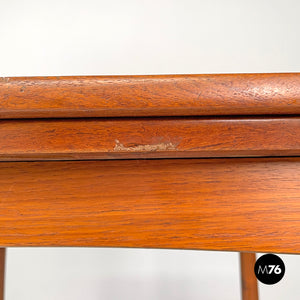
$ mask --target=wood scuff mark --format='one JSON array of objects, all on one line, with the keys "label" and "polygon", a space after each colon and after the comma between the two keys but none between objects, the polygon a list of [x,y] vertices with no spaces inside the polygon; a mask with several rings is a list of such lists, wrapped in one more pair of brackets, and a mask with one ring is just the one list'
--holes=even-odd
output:
[{"label": "wood scuff mark", "polygon": [[123,151],[130,152],[149,152],[162,151],[177,150],[177,145],[174,144],[170,142],[166,143],[150,144],[142,145],[138,145],[134,146],[126,147],[118,140],[115,140],[116,143],[114,149],[115,152]]}]

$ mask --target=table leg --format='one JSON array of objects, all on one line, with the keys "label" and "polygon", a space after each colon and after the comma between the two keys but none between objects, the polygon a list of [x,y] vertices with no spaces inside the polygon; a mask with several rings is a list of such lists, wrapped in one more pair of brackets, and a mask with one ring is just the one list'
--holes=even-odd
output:
[{"label": "table leg", "polygon": [[242,299],[245,300],[258,300],[258,289],[257,280],[255,276],[254,270],[254,266],[256,261],[256,257],[255,253],[245,253],[241,252],[240,255],[241,276],[242,294]]},{"label": "table leg", "polygon": [[0,248],[0,300],[4,300],[4,287],[5,269],[5,257],[6,249],[4,248]]}]

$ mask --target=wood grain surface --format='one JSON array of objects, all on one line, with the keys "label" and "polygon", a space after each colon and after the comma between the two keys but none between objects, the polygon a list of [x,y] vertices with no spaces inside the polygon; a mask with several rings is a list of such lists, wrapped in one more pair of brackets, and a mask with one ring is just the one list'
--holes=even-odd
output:
[{"label": "wood grain surface", "polygon": [[0,160],[32,160],[103,159],[136,158],[153,158],[206,157],[259,156],[277,156],[300,155],[300,117],[278,118],[273,117],[268,119],[261,117],[233,118],[193,118],[164,118],[124,119],[120,118],[114,119],[91,119],[11,120],[0,120]]},{"label": "wood grain surface", "polygon": [[300,73],[277,73],[273,74],[229,74],[134,76],[44,77],[22,77],[0,78],[0,118],[20,118],[85,117],[149,116],[226,115],[275,114],[300,114]]},{"label": "wood grain surface", "polygon": [[86,246],[168,248],[268,252],[291,253],[300,253],[300,158],[273,158],[241,159],[188,159],[87,161],[63,162],[2,162],[0,170],[0,246]]},{"label": "wood grain surface", "polygon": [[240,254],[240,260],[241,272],[242,300],[258,300],[258,284],[254,271],[254,266],[256,261],[256,257],[255,253],[247,253],[243,252],[241,253]]}]

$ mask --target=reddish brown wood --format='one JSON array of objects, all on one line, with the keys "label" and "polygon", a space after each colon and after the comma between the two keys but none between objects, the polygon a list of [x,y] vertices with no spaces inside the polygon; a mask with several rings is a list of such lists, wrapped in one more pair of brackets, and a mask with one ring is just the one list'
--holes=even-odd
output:
[{"label": "reddish brown wood", "polygon": [[[291,158],[221,159],[188,159],[52,162],[0,162],[0,246],[89,246],[167,248],[294,253],[300,253],[300,184],[300,157]],[[300,156],[300,73],[280,74],[238,74],[137,76],[43,77],[0,78],[0,119],[29,119],[0,121],[0,160],[63,160],[153,158],[175,158],[257,156]],[[257,300],[257,282],[253,273],[255,254],[241,253],[242,290],[243,300]],[[5,248],[0,250],[0,300],[3,300]],[[106,117],[131,117],[110,119]]]},{"label": "reddish brown wood", "polygon": [[255,253],[245,253],[241,252],[240,255],[241,274],[242,294],[242,299],[245,300],[258,300],[258,286],[254,271],[254,266],[256,261],[256,257]]},{"label": "reddish brown wood", "polygon": [[149,76],[106,76],[74,77],[31,77],[1,78],[0,83],[0,118],[33,118],[76,117],[157,116],[212,115],[238,115],[261,114],[300,114],[300,73],[278,73],[276,74],[221,74],[199,75],[171,75]]},{"label": "reddish brown wood", "polygon": [[0,248],[0,300],[4,300],[4,292],[5,274],[5,255],[6,249],[4,248]]},{"label": "reddish brown wood", "polygon": [[274,158],[244,159],[209,159],[139,160],[67,162],[2,162],[0,170],[0,246],[96,246],[201,249],[290,253],[300,253],[300,200],[300,158]]},{"label": "reddish brown wood", "polygon": [[280,118],[274,118],[267,119],[259,118],[217,119],[185,118],[133,119],[75,119],[63,120],[59,119],[51,120],[0,120],[0,160],[72,159],[112,159],[121,158],[208,157],[257,156],[277,156],[300,155],[300,117]]}]

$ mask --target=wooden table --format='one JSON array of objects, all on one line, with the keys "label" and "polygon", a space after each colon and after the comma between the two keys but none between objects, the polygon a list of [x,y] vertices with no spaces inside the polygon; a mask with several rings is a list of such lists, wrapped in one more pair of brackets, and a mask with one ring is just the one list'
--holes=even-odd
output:
[{"label": "wooden table", "polygon": [[[256,252],[291,253],[300,254],[300,73],[285,74],[172,75],[164,76],[37,77],[0,78],[0,212],[0,245],[2,249],[0,257],[0,269],[4,270],[5,247],[26,246],[81,246],[198,249],[242,252],[241,256],[243,300],[257,299],[257,285],[253,270]],[[3,291],[3,271],[0,286]]]}]

